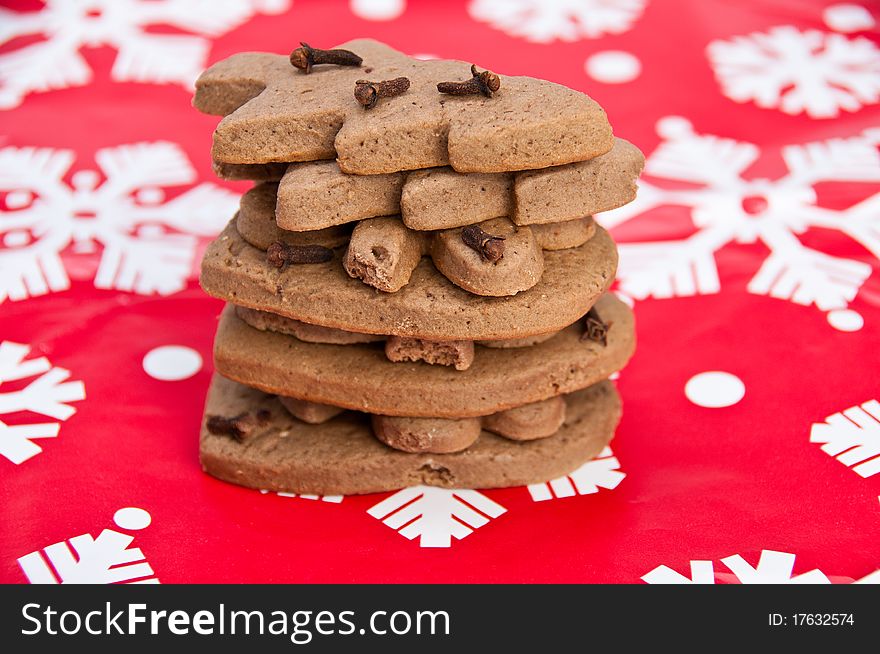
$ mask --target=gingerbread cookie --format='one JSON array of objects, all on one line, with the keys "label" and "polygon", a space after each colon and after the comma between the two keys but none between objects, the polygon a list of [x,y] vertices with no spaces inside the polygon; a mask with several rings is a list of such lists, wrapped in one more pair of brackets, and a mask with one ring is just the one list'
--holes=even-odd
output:
[{"label": "gingerbread cookie", "polygon": [[610,441],[620,417],[620,400],[611,383],[604,382],[565,397],[567,418],[557,433],[548,438],[518,443],[484,431],[467,451],[449,454],[411,454],[386,447],[373,436],[365,416],[347,412],[319,426],[305,424],[291,417],[273,396],[214,375],[205,409],[206,423],[213,417],[260,415],[264,418],[246,438],[240,439],[221,433],[211,433],[203,422],[200,444],[200,458],[203,469],[217,478],[252,488],[306,494],[355,494],[387,491],[414,485],[429,485],[450,488],[487,488],[515,486],[542,482],[566,475],[600,453]]},{"label": "gingerbread cookie", "polygon": [[[519,225],[563,222],[619,207],[635,199],[637,178],[644,164],[644,157],[637,147],[621,139],[616,139],[612,151],[591,160],[541,170],[516,173],[457,173],[449,167],[381,175],[350,175],[343,173],[335,162],[329,161],[289,164],[281,177],[274,165],[255,165],[252,177],[255,181],[278,181],[275,217],[280,228],[295,231],[322,229],[371,217],[400,214],[405,224],[413,230],[433,230],[454,228],[506,215]],[[215,168],[222,178],[237,179],[246,174],[247,165],[216,164]]]},{"label": "gingerbread cookie", "polygon": [[[524,441],[550,437],[556,433],[565,421],[566,403],[563,395],[546,400],[517,407],[479,418],[462,418],[454,419],[371,415],[373,433],[379,440],[393,448],[414,453],[428,452],[437,453],[462,451],[474,444],[482,429],[513,440]],[[288,398],[281,398],[283,405]]]},{"label": "gingerbread cookie", "polygon": [[634,351],[634,324],[631,310],[613,295],[605,295],[595,307],[604,322],[611,324],[606,346],[584,339],[584,322],[570,326],[548,341],[527,348],[513,349],[479,348],[468,370],[461,371],[443,366],[388,361],[381,347],[354,344],[341,346],[305,343],[286,335],[255,330],[237,318],[231,305],[222,315],[215,342],[214,356],[216,370],[228,378],[264,391],[314,402],[385,415],[450,418],[482,416],[578,390],[604,379],[624,366]]},{"label": "gingerbread cookie", "polygon": [[[472,78],[469,63],[438,60],[418,61],[373,40],[355,40],[338,46],[356,53],[364,61],[361,67],[319,66],[306,75],[292,67],[288,56],[266,53],[239,53],[211,66],[197,81],[193,106],[206,113],[226,116],[215,129],[212,153],[214,160],[228,164],[313,161],[336,158],[343,172],[368,175],[449,165],[459,172],[500,172],[542,168],[591,159],[611,150],[614,141],[604,110],[587,95],[548,81],[524,77],[500,77],[500,88],[488,98],[483,95],[452,96],[438,93],[437,83]],[[409,79],[408,90],[366,109],[354,98],[355,82],[361,79],[386,80],[402,77]]]},{"label": "gingerbread cookie", "polygon": [[[512,295],[532,287],[540,280],[544,265],[542,249],[555,250],[579,247],[595,235],[595,225],[591,217],[555,224],[517,227],[506,218],[491,219],[478,226],[486,232],[504,240],[504,257],[489,263],[462,239],[463,228],[432,232],[410,230],[398,217],[388,216],[359,221],[351,233],[342,263],[348,274],[381,291],[395,293],[408,283],[412,273],[424,254],[432,257],[436,267],[458,286],[476,294],[494,297]],[[236,226],[243,238],[256,247],[267,249],[271,242],[266,242],[274,234],[279,241],[293,245],[317,243],[332,248],[345,241],[345,226],[332,227],[313,232],[292,232],[277,229],[268,198],[272,193],[270,184],[262,184],[244,194]]]},{"label": "gingerbread cookie", "polygon": [[[466,370],[473,363],[475,342],[462,340],[451,341],[447,340],[441,341],[392,336],[364,334],[313,325],[267,312],[235,306],[236,315],[250,326],[263,331],[270,331],[293,336],[305,342],[332,344],[366,343],[384,341],[386,357],[391,361],[420,361],[433,365],[453,366],[457,370]],[[494,341],[477,341],[476,344],[492,348],[515,348],[528,347],[551,339],[558,331],[531,337]]]},{"label": "gingerbread cookie", "polygon": [[347,275],[338,259],[322,263],[275,268],[267,262],[266,253],[248,244],[231,223],[207,249],[203,259],[200,283],[208,294],[236,304],[323,326],[354,332],[402,336],[432,340],[485,340],[516,339],[556,331],[577,321],[612,283],[617,263],[616,248],[605,230],[597,228],[595,236],[581,247],[543,253],[545,270],[540,282],[530,289],[514,296],[499,298],[482,298],[457,287],[436,270],[429,260],[423,258],[411,275],[409,283],[396,293],[380,293]]}]

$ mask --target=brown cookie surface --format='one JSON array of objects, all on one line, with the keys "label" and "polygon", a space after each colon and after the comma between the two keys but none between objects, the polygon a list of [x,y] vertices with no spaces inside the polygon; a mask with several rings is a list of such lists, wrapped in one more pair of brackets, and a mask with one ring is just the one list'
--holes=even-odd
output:
[{"label": "brown cookie surface", "polygon": [[309,425],[299,422],[285,411],[274,397],[215,375],[208,394],[205,415],[234,416],[264,411],[268,417],[247,440],[240,442],[229,436],[210,433],[203,424],[200,442],[200,458],[203,469],[217,478],[252,488],[307,494],[329,495],[379,492],[417,485],[426,485],[450,488],[487,488],[515,486],[543,482],[569,473],[599,453],[611,440],[620,416],[620,400],[612,384],[603,382],[565,398],[567,406],[565,422],[556,434],[548,438],[525,442],[514,442],[484,431],[472,446],[461,452],[449,454],[412,454],[391,449],[373,437],[366,418],[357,414],[345,413],[321,425]]},{"label": "brown cookie surface", "polygon": [[[447,167],[382,175],[351,175],[343,173],[334,161],[289,164],[277,187],[277,204],[273,207],[278,227],[294,231],[322,229],[371,217],[399,214],[410,229],[429,231],[459,227],[506,215],[519,225],[565,222],[622,206],[635,198],[636,180],[644,164],[643,154],[630,143],[618,138],[610,152],[588,161],[521,173],[459,173]],[[280,175],[273,165],[254,165],[253,178],[258,181],[277,181]],[[215,164],[218,173],[231,179],[239,179],[247,165]]]},{"label": "brown cookie surface", "polygon": [[265,250],[272,243],[278,241],[292,245],[307,245],[316,244],[332,248],[348,242],[342,263],[349,275],[383,292],[396,292],[409,282],[411,274],[424,254],[431,256],[436,267],[456,285],[478,295],[489,296],[513,295],[535,285],[543,272],[544,258],[541,249],[558,250],[581,246],[595,235],[595,225],[592,216],[565,222],[531,226],[517,226],[506,218],[495,218],[480,224],[481,228],[505,239],[506,258],[489,266],[462,241],[462,228],[430,232],[409,229],[397,216],[383,216],[361,220],[354,225],[340,225],[313,231],[295,232],[279,229],[274,219],[273,184],[263,183],[247,192],[242,199],[236,226],[242,237],[252,245]]},{"label": "brown cookie surface", "polygon": [[597,304],[597,310],[606,322],[612,323],[605,346],[581,339],[583,324],[573,324],[548,341],[526,348],[512,349],[480,348],[468,370],[418,363],[391,362],[387,359],[381,344],[340,346],[306,343],[285,335],[255,330],[237,318],[231,306],[224,310],[216,336],[214,354],[216,370],[228,378],[268,392],[375,414],[421,417],[461,418],[485,415],[579,390],[604,379],[625,365],[634,350],[634,324],[631,310],[613,295],[606,295]]},{"label": "brown cookie surface", "polygon": [[[524,77],[501,77],[501,89],[492,95],[447,96],[437,92],[437,82],[470,79],[469,63],[439,60],[418,61],[373,40],[354,40],[339,46],[363,57],[363,67],[318,66],[308,75],[293,69],[286,55],[253,52],[236,54],[210,67],[197,81],[193,106],[206,113],[225,116],[214,132],[212,158],[223,163],[300,162],[336,158],[345,173],[378,174],[448,165],[461,172],[497,172],[541,168],[590,159],[611,150],[614,141],[604,110],[586,95],[551,82]],[[372,81],[406,77],[411,80],[408,92],[384,99],[367,111],[353,97],[355,82],[368,76]]]},{"label": "brown cookie surface", "polygon": [[350,225],[341,225],[312,231],[296,232],[280,229],[273,218],[275,196],[273,188],[275,184],[261,184],[246,192],[242,197],[238,214],[234,220],[237,230],[246,241],[255,247],[265,250],[273,243],[278,241],[292,245],[320,245],[330,248],[334,248],[343,245],[349,241],[352,230]]},{"label": "brown cookie surface", "polygon": [[200,282],[206,293],[233,303],[324,326],[355,332],[404,336],[434,340],[488,340],[520,338],[559,330],[578,320],[610,285],[617,267],[617,249],[605,230],[598,228],[594,237],[581,247],[544,253],[545,270],[541,280],[529,290],[510,297],[492,298],[479,297],[457,287],[436,270],[430,260],[422,259],[413,272],[408,284],[394,294],[380,293],[347,275],[338,259],[318,264],[292,265],[280,271],[267,263],[266,254],[243,240],[231,223],[208,248],[203,259]]},{"label": "brown cookie surface", "polygon": [[450,419],[436,418],[420,418],[376,415],[371,415],[371,424],[373,433],[378,440],[395,449],[412,453],[447,453],[465,450],[475,442],[481,433],[481,422],[479,418]]}]

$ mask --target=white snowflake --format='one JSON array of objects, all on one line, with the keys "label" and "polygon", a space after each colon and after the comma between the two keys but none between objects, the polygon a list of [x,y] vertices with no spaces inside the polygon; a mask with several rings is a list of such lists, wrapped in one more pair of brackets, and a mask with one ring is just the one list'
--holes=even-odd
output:
[{"label": "white snowflake", "polygon": [[856,136],[782,147],[782,156],[788,172],[778,179],[748,178],[743,174],[762,154],[756,145],[694,132],[690,122],[677,116],[658,120],[657,131],[664,140],[648,158],[636,201],[598,217],[603,224],[611,229],[659,207],[686,207],[695,229],[689,237],[645,242],[625,242],[620,245],[620,290],[637,299],[717,293],[721,287],[714,254],[726,244],[762,242],[771,253],[748,285],[748,291],[830,311],[845,308],[871,273],[871,264],[858,260],[836,257],[808,248],[796,237],[812,226],[836,230],[858,242],[875,257],[880,257],[880,192],[848,208],[837,210],[818,206],[814,184],[831,181],[880,182],[880,130],[868,130]]},{"label": "white snowflake", "polygon": [[[300,495],[292,493],[278,491],[274,493],[279,497],[290,498],[297,498],[311,500],[318,500],[329,503],[341,503],[344,497],[341,495],[324,495],[322,496],[310,494],[302,494]],[[267,494],[271,491],[265,490],[260,490],[260,494]]]},{"label": "white snowflake", "polygon": [[[153,576],[154,571],[139,548],[129,548],[135,538],[129,534],[111,529],[105,529],[95,538],[86,533],[51,545],[18,558],[18,563],[31,584],[110,584],[114,583],[159,584],[159,580]],[[137,531],[148,527],[152,518],[147,511],[134,507],[126,507],[114,513],[114,522],[116,526],[129,531]]]},{"label": "white snowflake", "polygon": [[[84,47],[110,46],[118,51],[111,73],[113,81],[177,83],[189,88],[204,67],[211,44],[207,37],[219,36],[245,22],[256,12],[277,13],[286,9],[289,4],[288,0],[48,0],[41,11],[14,11],[0,8],[0,45],[17,38],[38,36],[40,40],[0,55],[0,110],[17,106],[28,93],[85,85],[91,81],[92,72],[79,50]],[[155,26],[168,26],[194,34],[157,33],[151,30]]]},{"label": "white snowflake", "polygon": [[98,150],[95,157],[99,170],[81,170],[72,175],[69,186],[64,180],[75,159],[72,151],[47,148],[0,148],[0,193],[6,192],[5,210],[0,209],[0,302],[65,290],[71,285],[61,253],[69,249],[68,256],[95,253],[98,245],[104,246],[94,278],[95,287],[147,294],[169,294],[181,290],[193,269],[198,235],[210,236],[216,233],[235,211],[236,195],[211,183],[203,183],[166,202],[163,187],[188,185],[196,181],[196,173],[180,147],[168,141],[117,146]]},{"label": "white snowflake", "polygon": [[505,508],[477,491],[460,489],[451,490],[426,486],[417,486],[401,490],[370,508],[367,513],[411,540],[419,536],[420,547],[450,547],[452,538],[461,539],[505,512]]},{"label": "white snowflake", "polygon": [[[44,357],[25,359],[30,352],[30,346],[4,341],[0,345],[0,384],[36,377],[25,386],[14,391],[0,392],[0,415],[26,411],[64,422],[77,411],[69,403],[85,399],[85,390],[82,381],[68,381],[70,374],[68,370],[54,366]],[[42,449],[34,440],[57,437],[61,428],[58,422],[29,423],[9,426],[0,420],[0,454],[15,464],[20,464],[40,453]]]},{"label": "white snowflake", "polygon": [[778,26],[765,33],[757,33],[711,42],[707,47],[708,57],[724,94],[733,100],[742,103],[753,101],[761,108],[778,108],[785,113],[794,115],[806,112],[812,118],[831,118],[837,116],[841,109],[852,112],[880,100],[880,49],[865,37],[850,38],[843,35],[812,30],[802,31],[790,26]]},{"label": "white snowflake", "polygon": [[529,485],[527,488],[533,501],[544,501],[556,498],[560,498],[597,493],[600,488],[611,490],[617,487],[626,475],[620,471],[620,465],[618,460],[613,454],[611,448],[605,447],[598,457],[587,462],[568,475],[543,483]]},{"label": "white snowflake", "polygon": [[853,582],[857,584],[880,584],[880,569],[879,569]]},{"label": "white snowflake", "polygon": [[647,0],[473,0],[468,7],[472,19],[489,23],[493,27],[516,37],[520,37],[533,42],[546,43],[557,39],[570,42],[586,38],[597,38],[607,34],[619,34],[629,30],[644,10]]},{"label": "white snowflake", "polygon": [[[796,556],[793,554],[769,550],[762,550],[757,567],[753,567],[738,554],[720,560],[729,569],[741,584],[830,584],[830,580],[818,568],[799,575],[792,575]],[[664,565],[660,566],[643,576],[642,580],[649,584],[715,584],[714,566],[712,561],[697,560],[690,562],[691,576],[687,577]]]},{"label": "white snowflake", "polygon": [[842,463],[864,478],[880,473],[880,402],[875,399],[828,416],[824,423],[813,423],[810,434],[810,442],[822,444],[822,450]]}]

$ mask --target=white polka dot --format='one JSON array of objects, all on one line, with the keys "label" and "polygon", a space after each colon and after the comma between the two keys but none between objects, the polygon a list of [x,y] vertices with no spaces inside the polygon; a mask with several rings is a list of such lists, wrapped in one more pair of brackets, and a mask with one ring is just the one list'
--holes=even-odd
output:
[{"label": "white polka dot", "polygon": [[864,320],[861,314],[853,310],[847,309],[829,311],[827,315],[827,320],[832,327],[840,331],[847,332],[854,332],[860,330],[864,325]]},{"label": "white polka dot", "polygon": [[597,81],[610,84],[617,84],[629,82],[637,78],[641,71],[641,64],[638,58],[629,52],[610,50],[597,53],[589,57],[585,63],[585,71],[592,78]]},{"label": "white polka dot", "polygon": [[686,383],[684,391],[687,398],[696,405],[709,408],[719,408],[731,406],[739,402],[745,394],[745,387],[742,381],[731,373],[720,371],[709,371],[695,375]]},{"label": "white polka dot", "polygon": [[151,521],[151,516],[146,510],[135,507],[125,507],[115,512],[113,519],[114,523],[121,528],[126,530],[135,531],[143,529],[150,525]]},{"label": "white polka dot", "polygon": [[351,0],[350,4],[351,10],[354,14],[365,20],[378,21],[387,21],[392,20],[400,16],[406,8],[406,0]]},{"label": "white polka dot", "polygon": [[414,59],[423,60],[421,61],[435,60],[440,58],[438,55],[430,53],[419,53],[411,55]]},{"label": "white polka dot", "polygon": [[202,358],[199,353],[189,347],[174,345],[169,345],[156,348],[147,353],[143,360],[143,367],[146,373],[155,379],[165,381],[176,381],[186,379],[197,373],[202,368]]},{"label": "white polka dot", "polygon": [[13,190],[6,195],[6,205],[8,209],[20,209],[25,207],[31,203],[33,197],[31,192],[24,190]]},{"label": "white polka dot", "polygon": [[846,3],[828,6],[823,13],[823,20],[827,26],[831,29],[839,32],[848,33],[868,30],[874,27],[876,21],[866,7]]}]

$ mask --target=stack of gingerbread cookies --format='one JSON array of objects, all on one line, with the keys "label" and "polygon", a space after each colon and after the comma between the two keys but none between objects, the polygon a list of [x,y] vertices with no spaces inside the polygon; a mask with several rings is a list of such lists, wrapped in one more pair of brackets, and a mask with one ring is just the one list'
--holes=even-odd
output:
[{"label": "stack of gingerbread cookies", "polygon": [[224,116],[214,134],[212,156],[220,177],[257,182],[242,198],[238,213],[205,253],[200,284],[210,294],[226,301],[215,340],[215,375],[208,396],[200,448],[202,467],[213,476],[250,487],[313,494],[367,493],[423,484],[457,488],[485,488],[537,483],[567,474],[598,454],[610,441],[620,417],[620,400],[608,377],[625,365],[634,350],[634,324],[630,309],[608,291],[618,265],[615,244],[591,216],[633,200],[644,157],[632,144],[614,137],[603,109],[584,94],[547,81],[496,75],[459,61],[415,60],[375,41],[356,40],[328,51],[301,45],[290,56],[242,52],[214,65],[199,78],[194,104],[202,112]]}]

